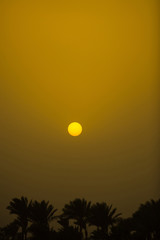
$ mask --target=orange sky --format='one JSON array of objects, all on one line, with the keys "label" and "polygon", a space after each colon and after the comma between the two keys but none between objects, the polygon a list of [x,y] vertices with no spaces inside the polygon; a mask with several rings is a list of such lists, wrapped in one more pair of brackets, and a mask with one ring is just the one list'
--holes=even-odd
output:
[{"label": "orange sky", "polygon": [[[23,196],[39,200],[43,199],[51,201],[55,207],[61,209],[65,203],[77,197],[81,197],[94,201],[104,201],[111,203],[128,217],[140,204],[151,198],[159,198],[158,185],[158,140],[159,136],[158,119],[158,6],[157,0],[117,1],[89,1],[36,1],[4,0],[0,1],[1,15],[0,59],[1,63],[0,76],[1,82],[0,95],[1,99],[0,104],[1,113],[0,120],[1,131],[0,138],[0,174],[1,178],[0,185],[1,193],[0,204],[1,208],[0,225],[7,223],[9,218],[5,209],[11,198]],[[79,121],[83,127],[83,133],[77,138],[70,137],[67,131],[68,124],[73,121]]]}]

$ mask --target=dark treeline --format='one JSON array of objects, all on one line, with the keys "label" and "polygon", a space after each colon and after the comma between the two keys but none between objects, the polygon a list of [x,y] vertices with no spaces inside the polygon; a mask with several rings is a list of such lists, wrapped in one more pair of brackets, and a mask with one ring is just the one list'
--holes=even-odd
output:
[{"label": "dark treeline", "polygon": [[[76,199],[66,204],[62,210],[62,213],[58,215],[54,206],[47,201],[35,201],[29,200],[25,197],[12,199],[7,208],[10,214],[14,214],[15,218],[13,222],[4,227],[0,228],[0,240],[83,240],[81,239],[90,240],[160,240],[160,199],[156,201],[152,200],[148,201],[144,204],[141,204],[137,211],[129,218],[124,219],[121,213],[117,212],[117,209],[105,202],[92,204],[91,202],[84,199]],[[53,221],[57,222],[60,226],[58,230],[55,230],[52,226]],[[90,234],[87,234],[89,230]]]}]

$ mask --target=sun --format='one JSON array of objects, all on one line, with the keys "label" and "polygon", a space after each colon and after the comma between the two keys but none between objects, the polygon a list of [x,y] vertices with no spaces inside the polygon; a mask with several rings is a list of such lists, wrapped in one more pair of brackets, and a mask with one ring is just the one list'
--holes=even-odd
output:
[{"label": "sun", "polygon": [[71,136],[79,136],[82,132],[82,127],[80,123],[76,122],[71,122],[73,123],[70,123],[68,127],[68,131]]}]

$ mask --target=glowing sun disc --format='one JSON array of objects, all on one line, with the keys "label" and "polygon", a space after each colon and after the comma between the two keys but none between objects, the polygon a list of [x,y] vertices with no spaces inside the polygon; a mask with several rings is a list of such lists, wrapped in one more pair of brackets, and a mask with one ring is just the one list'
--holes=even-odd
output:
[{"label": "glowing sun disc", "polygon": [[79,136],[82,132],[82,127],[80,123],[76,122],[73,122],[69,124],[68,129],[68,133],[72,136]]}]

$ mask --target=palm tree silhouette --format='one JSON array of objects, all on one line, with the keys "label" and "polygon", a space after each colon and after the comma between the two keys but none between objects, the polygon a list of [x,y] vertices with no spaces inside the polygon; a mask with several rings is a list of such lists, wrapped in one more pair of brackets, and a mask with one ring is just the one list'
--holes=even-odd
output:
[{"label": "palm tree silhouette", "polygon": [[160,199],[157,201],[151,200],[146,202],[145,204],[141,204],[138,210],[134,213],[132,217],[133,225],[133,229],[135,232],[134,236],[138,238],[144,239],[151,240],[151,239],[158,240],[160,239]]},{"label": "palm tree silhouette", "polygon": [[50,203],[49,205],[49,201],[44,201],[44,200],[40,202],[36,201],[32,202],[32,204],[30,210],[30,217],[29,217],[31,224],[29,230],[33,235],[35,240],[36,239],[49,239],[50,230],[50,226],[49,225],[52,220],[56,218],[54,215],[57,210],[58,209],[54,209],[54,208]]},{"label": "palm tree silhouette", "polygon": [[58,221],[57,222],[62,226],[61,229],[65,229],[69,227],[69,219],[68,218],[63,215],[65,214],[61,214],[58,218]]},{"label": "palm tree silhouette", "polygon": [[31,205],[31,201],[27,201],[29,200],[25,197],[21,197],[19,200],[19,198],[15,198],[11,200],[8,207],[7,205],[7,208],[10,212],[10,214],[15,214],[17,217],[16,222],[21,229],[22,240],[26,240],[27,239],[27,235],[28,219]]},{"label": "palm tree silhouette", "polygon": [[122,219],[121,217],[117,223],[117,224],[111,227],[111,234],[110,239],[117,240],[129,240],[133,239],[132,236],[133,228],[132,223],[132,219],[130,218]]},{"label": "palm tree silhouette", "polygon": [[[91,205],[91,202],[88,202],[84,199],[77,198],[64,206],[62,214],[59,216],[55,216],[56,209],[47,201],[29,201],[24,197],[19,198],[13,198],[10,202],[7,208],[10,212],[10,214],[16,215],[16,219],[5,227],[0,228],[0,240],[27,240],[27,232],[33,233],[29,240],[47,240],[51,239],[60,240],[72,240],[76,239],[79,240],[83,238],[83,231],[86,240],[88,237],[87,226],[96,226],[97,230],[93,231],[89,239],[102,240],[140,240],[160,240],[160,199],[156,201],[154,200],[147,201],[145,204],[141,204],[138,210],[133,214],[131,218],[125,219],[120,218],[120,213],[117,214],[117,209],[112,207],[112,205],[108,205],[104,202]],[[62,226],[58,232],[50,228],[50,223],[54,218],[58,218],[58,223]],[[75,225],[70,224],[72,219]]]},{"label": "palm tree silhouette", "polygon": [[102,238],[103,235],[103,239],[105,239],[109,237],[109,231],[111,226],[117,222],[121,213],[115,214],[117,209],[116,208],[112,209],[112,205],[108,206],[105,202],[100,203],[96,202],[98,203],[92,205],[91,210],[89,221],[90,225],[98,227],[97,228],[97,233],[95,230],[94,233],[95,234],[97,234],[98,231]]},{"label": "palm tree silhouette", "polygon": [[85,199],[81,199],[77,198],[73,201],[70,201],[70,203],[65,205],[63,209],[63,214],[66,218],[75,220],[74,224],[76,224],[78,226],[81,236],[83,236],[82,231],[83,229],[85,233],[85,239],[89,238],[88,237],[87,227],[88,219],[90,212],[90,210],[91,202],[87,202]]},{"label": "palm tree silhouette", "polygon": [[19,224],[17,220],[15,220],[9,224],[8,225],[1,229],[1,233],[3,237],[1,238],[0,239],[4,239],[2,240],[6,239],[4,238],[14,240],[16,239],[19,228]]},{"label": "palm tree silhouette", "polygon": [[59,218],[57,222],[61,225],[61,229],[60,227],[58,234],[57,232],[57,236],[56,240],[81,240],[81,235],[79,231],[78,232],[78,227],[76,226],[77,227],[71,226],[69,224],[69,220],[68,218],[63,215],[65,214],[61,214],[59,217]]}]

